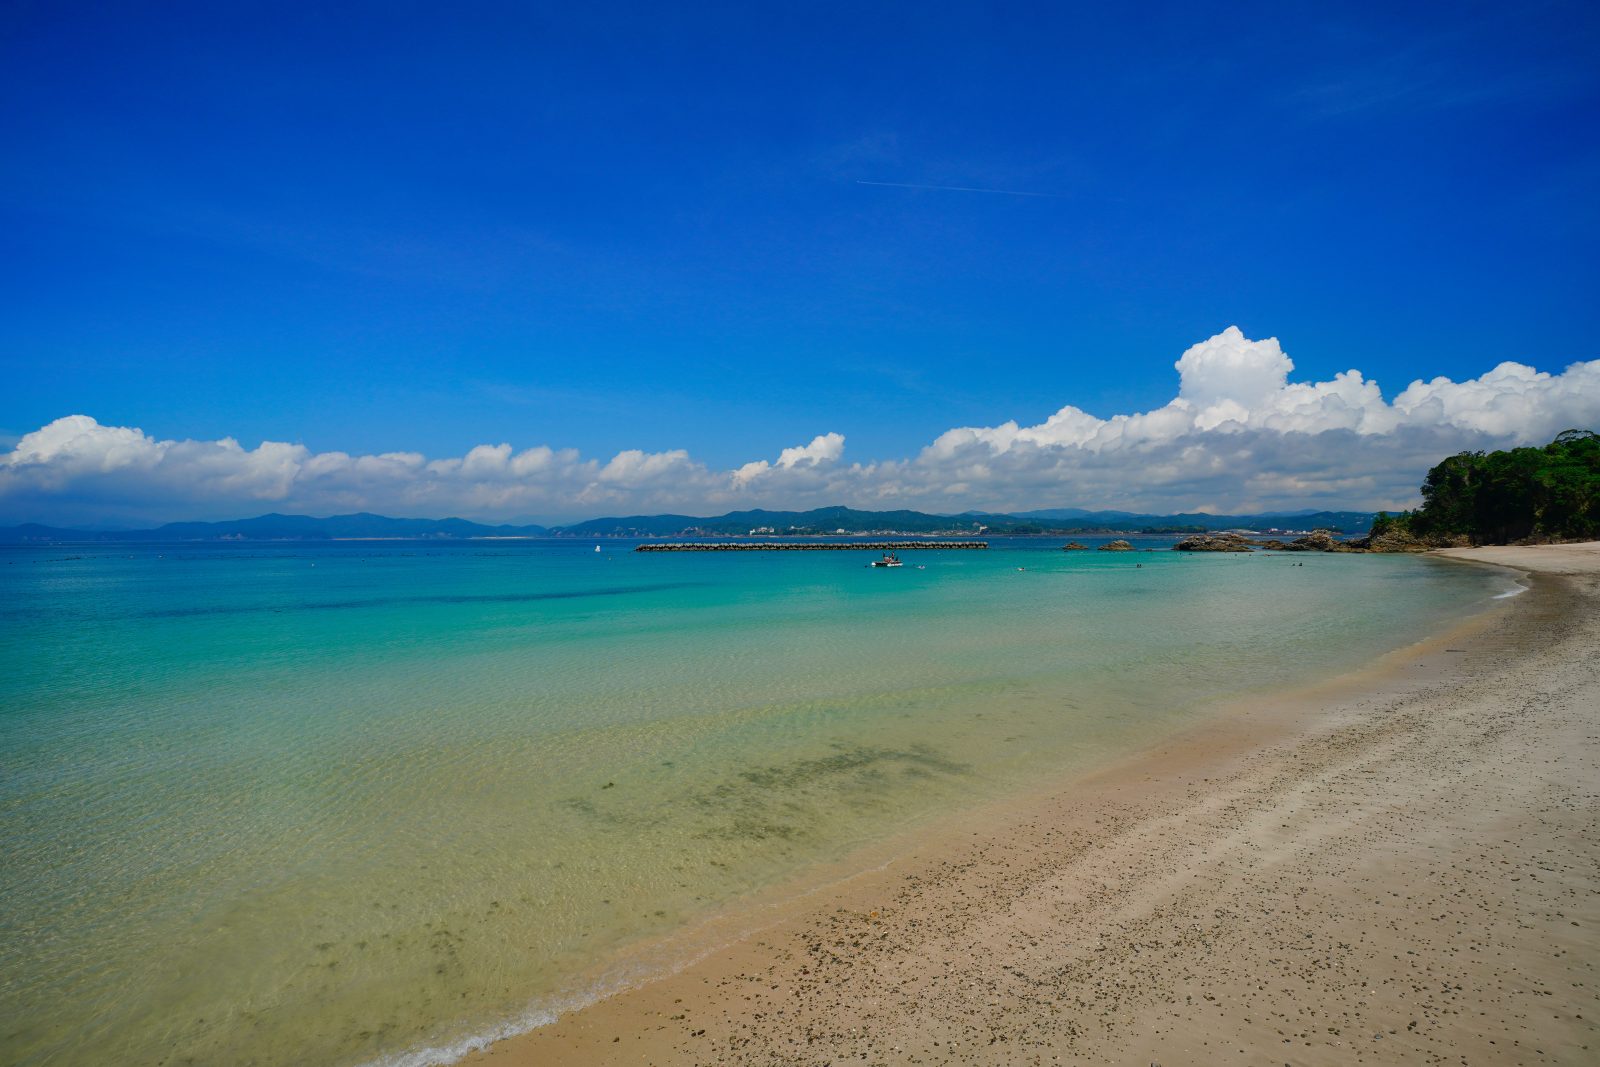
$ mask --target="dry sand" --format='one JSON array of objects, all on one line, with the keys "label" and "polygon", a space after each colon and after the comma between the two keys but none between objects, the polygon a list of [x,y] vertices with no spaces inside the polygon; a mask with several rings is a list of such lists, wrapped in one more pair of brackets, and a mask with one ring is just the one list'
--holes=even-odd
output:
[{"label": "dry sand", "polygon": [[473,1058],[496,1065],[675,1064],[1427,1063],[1496,1064],[1600,1063],[1596,967],[1600,957],[1600,544],[1447,552],[1531,571],[1530,591],[1444,637],[1394,655],[1361,676],[1229,714],[1124,764],[949,827],[891,862],[770,912],[765,927],[662,979],[605,1000]]}]

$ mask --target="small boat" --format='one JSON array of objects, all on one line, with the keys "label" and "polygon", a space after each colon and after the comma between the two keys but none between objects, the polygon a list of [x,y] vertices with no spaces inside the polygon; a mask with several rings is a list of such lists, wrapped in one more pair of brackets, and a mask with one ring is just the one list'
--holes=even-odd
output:
[{"label": "small boat", "polygon": [[902,567],[904,564],[898,557],[892,554],[887,553],[879,560],[873,561],[869,566],[876,567]]},{"label": "small boat", "polygon": [[595,552],[597,553],[601,552],[601,546],[597,545],[595,547]]}]

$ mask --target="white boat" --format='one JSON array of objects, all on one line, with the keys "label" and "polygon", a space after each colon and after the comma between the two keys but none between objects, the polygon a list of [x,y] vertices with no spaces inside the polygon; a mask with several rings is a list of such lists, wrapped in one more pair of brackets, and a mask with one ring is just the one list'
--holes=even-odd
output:
[{"label": "white boat", "polygon": [[880,560],[873,561],[869,566],[876,567],[901,567],[905,564],[895,555],[886,553]]}]

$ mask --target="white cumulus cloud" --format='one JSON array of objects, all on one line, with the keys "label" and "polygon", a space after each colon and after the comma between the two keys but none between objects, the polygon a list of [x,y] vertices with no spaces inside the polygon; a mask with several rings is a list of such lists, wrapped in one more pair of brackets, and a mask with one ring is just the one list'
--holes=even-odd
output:
[{"label": "white cumulus cloud", "polygon": [[759,460],[744,464],[732,473],[734,486],[748,487],[759,480],[776,472],[815,469],[837,461],[843,454],[845,438],[842,434],[832,432],[816,436],[808,445],[782,449],[776,464],[770,464],[765,460]]},{"label": "white cumulus cloud", "polygon": [[1600,360],[1573,363],[1558,374],[1507,361],[1475,379],[1415,381],[1387,401],[1379,385],[1354,368],[1321,382],[1291,382],[1294,364],[1275,338],[1253,341],[1232,327],[1188,349],[1176,362],[1178,394],[1159,409],[1100,418],[1069,404],[1038,425],[1003,424],[949,429],[911,458],[846,464],[844,435],[834,432],[729,470],[711,470],[684,450],[620,452],[604,461],[543,444],[518,451],[510,443],[480,444],[461,456],[431,459],[413,451],[356,456],[270,441],[248,450],[234,440],[157,440],[135,428],[103,425],[87,415],[69,415],[25,435],[0,460],[0,515],[14,521],[137,521],[246,514],[270,508],[318,513],[362,509],[410,515],[564,519],[602,514],[684,511],[705,514],[741,507],[803,507],[841,503],[867,508],[918,507],[933,511],[1002,510],[1067,505],[1161,511],[1236,511],[1305,506],[1396,507],[1413,503],[1420,476],[1439,458],[1457,451],[1542,442],[1570,427],[1600,428]]}]

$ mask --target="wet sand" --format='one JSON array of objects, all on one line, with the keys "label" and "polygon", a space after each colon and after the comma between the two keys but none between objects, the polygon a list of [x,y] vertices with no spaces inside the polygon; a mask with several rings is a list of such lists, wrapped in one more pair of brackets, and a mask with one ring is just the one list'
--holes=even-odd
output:
[{"label": "wet sand", "polygon": [[1241,707],[1118,766],[976,814],[902,846],[893,860],[761,912],[754,928],[671,975],[604,1000],[469,1058],[501,1067],[556,1064],[1361,1063],[1539,1064],[1600,1062],[1600,974],[1600,543],[1586,545],[1448,551],[1445,555],[1524,569],[1531,589],[1451,632],[1314,690]]}]

